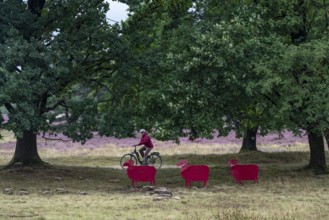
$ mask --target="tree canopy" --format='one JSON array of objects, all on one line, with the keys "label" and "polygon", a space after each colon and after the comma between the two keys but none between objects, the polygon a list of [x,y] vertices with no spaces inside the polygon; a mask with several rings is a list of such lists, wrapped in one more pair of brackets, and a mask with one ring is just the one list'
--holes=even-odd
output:
[{"label": "tree canopy", "polygon": [[92,131],[98,131],[103,135],[121,137],[134,135],[135,130],[142,127],[150,130],[155,137],[162,140],[176,140],[185,135],[193,139],[199,137],[212,138],[216,129],[223,136],[233,130],[240,136],[259,129],[262,134],[275,130],[289,129],[298,134],[302,130],[306,131],[309,137],[311,153],[310,167],[323,172],[326,166],[322,134],[329,131],[328,106],[328,48],[328,2],[311,0],[276,1],[256,0],[219,1],[215,0],[157,0],[153,1],[119,0],[129,6],[129,17],[126,21],[113,25],[107,23],[105,15],[110,6],[104,1],[95,0],[89,1],[76,0],[70,1],[31,1],[0,1],[0,95],[0,105],[9,115],[10,120],[0,127],[14,131],[18,139],[14,161],[30,162],[37,158],[37,150],[29,156],[30,149],[36,149],[36,143],[29,145],[26,140],[33,140],[38,132],[62,132],[73,140],[83,142],[92,137]]},{"label": "tree canopy", "polygon": [[[109,5],[105,2],[96,0],[88,1],[77,0],[71,1],[46,1],[44,5],[41,1],[30,0],[26,1],[0,1],[0,25],[1,29],[0,36],[0,104],[9,117],[9,122],[0,124],[2,128],[13,131],[18,139],[16,150],[13,162],[29,163],[39,160],[36,150],[36,141],[27,141],[27,136],[35,140],[37,132],[63,133],[74,140],[83,142],[92,136],[91,130],[95,130],[98,98],[97,91],[91,93],[91,83],[103,73],[116,68],[111,63],[121,51],[118,28],[109,26],[106,20],[106,15]],[[24,149],[20,154],[18,149]]]},{"label": "tree canopy", "polygon": [[[322,139],[322,132],[328,129],[327,103],[328,49],[328,9],[326,1],[311,1],[303,0],[270,2],[266,1],[207,1],[195,0],[185,7],[180,7],[179,17],[170,16],[170,10],[161,15],[169,15],[165,20],[157,14],[157,18],[144,16],[144,22],[152,26],[137,26],[133,23],[127,22],[126,36],[136,36],[136,32],[128,30],[141,27],[141,34],[146,38],[137,45],[129,45],[134,48],[133,59],[140,61],[129,66],[130,73],[138,80],[132,80],[134,90],[130,90],[129,97],[117,113],[126,119],[131,128],[143,126],[154,130],[154,135],[162,139],[174,139],[185,134],[191,137],[212,137],[215,128],[223,135],[233,129],[240,132],[251,127],[258,127],[265,133],[271,130],[289,129],[298,134],[303,128],[309,136],[311,149],[310,167],[320,170],[326,169]],[[315,164],[312,155],[315,151],[319,162]],[[144,8],[134,10],[143,12]],[[130,108],[134,114],[128,113]]]}]

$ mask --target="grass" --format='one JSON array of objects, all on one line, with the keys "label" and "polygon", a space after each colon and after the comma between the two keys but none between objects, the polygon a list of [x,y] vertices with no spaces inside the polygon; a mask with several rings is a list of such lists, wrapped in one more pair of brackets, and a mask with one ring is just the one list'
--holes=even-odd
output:
[{"label": "grass", "polygon": [[[130,150],[126,148],[117,148],[110,144],[100,148],[94,149],[75,147],[65,151],[57,150],[50,147],[40,149],[40,154],[44,161],[51,164],[46,167],[20,167],[8,169],[0,169],[0,189],[13,188],[13,194],[0,193],[0,219],[125,219],[201,219],[230,219],[234,220],[245,219],[255,220],[260,219],[329,219],[329,205],[329,176],[315,176],[313,172],[302,169],[308,162],[309,154],[306,146],[293,146],[300,152],[258,152],[237,154],[231,151],[233,147],[217,146],[218,151],[213,152],[213,146],[194,145],[192,149],[187,146],[176,146],[158,149],[162,154],[165,165],[175,165],[179,159],[188,159],[191,164],[207,164],[211,167],[211,171],[208,188],[200,188],[200,183],[194,183],[192,189],[186,189],[178,168],[167,168],[158,170],[156,180],[157,187],[165,187],[173,192],[174,197],[170,199],[155,201],[155,196],[144,191],[142,187],[148,183],[140,183],[138,188],[133,190],[125,173],[117,167],[120,156]],[[257,163],[260,168],[260,179],[258,185],[247,181],[242,185],[237,184],[232,180],[225,162],[232,158],[237,158],[240,163]],[[0,146],[0,164],[4,165],[10,161],[14,149],[5,149]],[[20,195],[23,191],[29,191],[28,195]]]}]

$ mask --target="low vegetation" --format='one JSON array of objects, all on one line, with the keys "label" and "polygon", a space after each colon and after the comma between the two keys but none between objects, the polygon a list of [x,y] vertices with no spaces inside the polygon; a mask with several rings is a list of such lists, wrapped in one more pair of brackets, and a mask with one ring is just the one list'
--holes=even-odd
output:
[{"label": "low vegetation", "polygon": [[[129,180],[126,175],[118,166],[120,155],[131,150],[127,148],[120,148],[113,145],[108,145],[94,149],[90,148],[72,147],[68,150],[57,150],[50,147],[40,149],[40,154],[49,165],[44,167],[33,168],[19,166],[0,170],[0,188],[3,192],[0,196],[1,203],[0,214],[0,219],[144,219],[148,218],[165,219],[290,219],[327,219],[329,211],[329,196],[328,191],[329,177],[325,175],[317,176],[313,172],[302,169],[308,162],[309,154],[305,145],[301,144],[295,146],[301,152],[276,152],[230,153],[229,146],[226,151],[214,153],[211,146],[199,145],[190,146],[182,144],[159,148],[164,160],[164,168],[159,170],[156,179],[156,187],[164,187],[174,195],[168,199],[157,200],[155,195],[142,188],[148,183],[140,183],[138,189],[132,189]],[[192,189],[186,189],[179,170],[175,165],[178,159],[188,159],[191,164],[207,164],[211,167],[210,182],[209,188],[201,188],[199,183],[194,183]],[[238,159],[239,163],[257,163],[260,168],[260,179],[258,184],[247,182],[241,185],[236,184],[230,175],[226,162],[233,157]],[[8,163],[15,148],[0,147],[0,162],[3,166]],[[192,152],[198,150],[199,155]]]}]

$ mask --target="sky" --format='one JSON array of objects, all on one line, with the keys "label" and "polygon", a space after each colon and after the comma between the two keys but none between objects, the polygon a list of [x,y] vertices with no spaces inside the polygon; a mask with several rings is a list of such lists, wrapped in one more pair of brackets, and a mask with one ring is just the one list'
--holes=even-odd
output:
[{"label": "sky", "polygon": [[108,0],[106,1],[110,3],[110,9],[107,14],[107,18],[108,18],[110,23],[121,22],[119,21],[124,20],[128,17],[127,12],[128,7],[127,5],[116,1]]}]

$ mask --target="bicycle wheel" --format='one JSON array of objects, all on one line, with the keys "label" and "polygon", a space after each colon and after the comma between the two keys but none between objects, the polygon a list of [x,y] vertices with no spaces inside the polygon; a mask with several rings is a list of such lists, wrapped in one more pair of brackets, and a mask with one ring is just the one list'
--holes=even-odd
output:
[{"label": "bicycle wheel", "polygon": [[155,153],[153,153],[148,156],[148,160],[147,162],[149,166],[153,166],[157,169],[161,168],[162,164],[162,159],[160,155]]},{"label": "bicycle wheel", "polygon": [[124,163],[129,160],[133,160],[134,161],[134,165],[137,165],[137,158],[132,154],[128,153],[128,154],[123,155],[120,160],[120,164],[123,169],[127,169],[127,166],[123,166]]}]

